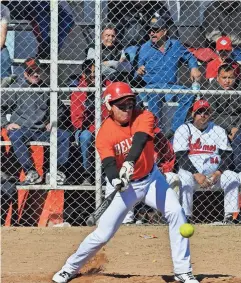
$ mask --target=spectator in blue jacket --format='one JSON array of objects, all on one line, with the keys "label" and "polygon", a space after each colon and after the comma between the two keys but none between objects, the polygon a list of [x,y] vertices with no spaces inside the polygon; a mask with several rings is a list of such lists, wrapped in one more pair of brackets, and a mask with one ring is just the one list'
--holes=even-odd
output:
[{"label": "spectator in blue jacket", "polygon": [[[179,63],[183,62],[187,62],[191,71],[191,77],[192,81],[199,81],[201,76],[198,66],[197,60],[195,58],[178,40],[167,38],[167,26],[165,21],[160,17],[156,17],[151,20],[149,27],[149,34],[150,40],[143,44],[140,50],[138,64],[137,75],[142,77],[142,78],[146,83],[146,88],[173,89],[186,89],[186,87],[177,84],[177,76]],[[193,96],[189,94],[177,94],[179,95],[166,94],[164,98],[168,101],[175,99],[179,102],[179,106],[174,116],[172,124],[172,131],[174,132],[185,120],[188,111],[193,101]],[[161,111],[163,96],[162,94],[151,93],[147,95],[142,93],[141,97],[148,102],[148,107],[160,120],[161,116]]]}]

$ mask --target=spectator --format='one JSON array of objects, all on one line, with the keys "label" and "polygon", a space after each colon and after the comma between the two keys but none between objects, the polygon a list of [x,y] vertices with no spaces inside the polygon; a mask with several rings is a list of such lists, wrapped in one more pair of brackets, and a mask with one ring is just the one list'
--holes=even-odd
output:
[{"label": "spectator", "polygon": [[[240,141],[241,119],[241,99],[240,95],[237,94],[233,95],[214,95],[216,96],[208,95],[204,95],[211,105],[213,109],[213,116],[214,122],[224,128],[228,134],[233,150],[233,161],[235,169],[237,173],[241,172],[241,158]],[[235,78],[235,69],[232,65],[224,64],[219,67],[217,80],[212,80],[210,89],[225,90],[240,90],[240,83],[237,83],[237,78]]]},{"label": "spectator", "polygon": [[[102,36],[101,34],[102,44],[102,62],[107,65],[109,61],[118,61],[120,60],[123,47],[120,43],[116,41],[116,31],[114,25],[110,24],[107,24],[103,29]],[[94,59],[95,57],[95,46],[94,44],[89,47],[89,48],[87,52],[87,59]]]},{"label": "spectator", "polygon": [[232,163],[232,149],[229,143],[227,135],[224,129],[211,121],[211,105],[205,100],[199,100],[194,103],[192,112],[193,122],[181,125],[175,133],[173,145],[177,160],[180,168],[178,173],[181,183],[181,192],[183,209],[190,222],[192,221],[193,203],[193,194],[196,188],[200,187],[204,189],[222,188],[224,191],[224,223],[232,223],[232,213],[239,211],[238,203],[239,183],[238,174],[230,170]]},{"label": "spectator", "polygon": [[176,170],[175,161],[176,159],[172,144],[170,142],[164,135],[159,128],[156,128],[155,131],[154,143],[155,149],[155,161],[159,169],[164,175],[165,176],[167,181],[170,186],[177,194],[179,197],[179,179],[178,174],[174,173]]},{"label": "spectator", "polygon": [[[26,175],[24,184],[36,184],[41,182],[42,178],[37,172],[31,159],[26,143],[31,140],[36,141],[49,142],[51,128],[49,112],[50,108],[50,100],[49,93],[33,92],[24,92],[20,95],[17,93],[2,93],[2,126],[6,127],[14,152]],[[25,61],[25,71],[24,73],[25,81],[13,84],[12,87],[23,88],[30,88],[48,87],[42,83],[40,76],[40,62],[36,59],[30,58]],[[58,161],[59,169],[57,173],[57,180],[58,184],[64,184],[66,177],[63,172],[64,164],[67,162],[69,153],[69,132],[58,129]],[[58,106],[58,119],[63,114],[64,108],[63,104]],[[12,114],[9,120],[6,116],[6,114]]]},{"label": "spectator", "polygon": [[[82,154],[84,171],[84,178],[83,185],[91,185],[93,182],[93,169],[90,162],[92,145],[94,141],[95,121],[95,92],[85,92],[81,91],[79,92],[73,92],[71,95],[71,120],[73,125],[75,129],[75,136],[76,142],[80,147],[81,152]],[[82,75],[80,79],[78,87],[95,87],[95,61],[92,59],[88,59],[83,62],[82,68]],[[104,84],[108,84],[108,82],[104,82]],[[105,113],[102,114],[105,116]]]},{"label": "spectator", "polygon": [[1,19],[0,17],[1,25],[1,82],[2,82],[4,78],[10,77],[11,73],[11,61],[9,53],[7,48],[5,44],[6,44],[7,33],[8,29],[8,24],[10,21],[10,12],[8,8],[4,5],[1,2]]},{"label": "spectator", "polygon": [[[236,95],[213,95],[207,94],[203,97],[211,104],[213,111],[212,117],[215,123],[225,129],[227,132],[229,134],[236,129],[241,128],[241,98],[238,94]],[[214,79],[211,83],[209,89],[216,90],[227,90],[227,94],[229,90],[240,90],[240,86],[237,82],[235,75],[235,68],[231,65],[225,64],[218,67],[218,74],[217,79]]]},{"label": "spectator", "polygon": [[[121,73],[126,73],[130,72],[131,68],[129,62],[123,63],[122,54],[123,47],[116,39],[116,30],[113,24],[107,24],[104,28],[101,36],[102,42],[102,50],[101,52],[102,56],[101,61],[102,59],[102,73],[104,76],[112,81],[125,80]],[[95,47],[93,43],[87,51],[87,59],[95,59]]]},{"label": "spectator", "polygon": [[161,172],[164,173],[172,172],[174,170],[175,156],[172,145],[170,142],[164,135],[158,127],[156,127],[155,132],[154,142],[155,150],[154,148],[155,154],[155,161]]},{"label": "spectator", "polygon": [[232,59],[231,54],[233,49],[232,47],[232,43],[230,38],[225,36],[222,36],[217,40],[216,45],[216,49],[219,56],[219,57],[213,60],[207,64],[206,74],[206,78],[210,80],[210,81],[218,76],[218,69],[221,65],[225,64],[229,64],[233,66],[235,69],[235,75],[239,80],[240,74],[240,69],[239,64]]},{"label": "spectator", "polygon": [[208,41],[214,46],[215,42],[222,36],[228,36],[231,40],[234,46],[233,55],[234,59],[237,61],[241,60],[241,30],[240,28],[241,24],[241,20],[240,16],[241,12],[241,1],[212,1],[206,9],[204,13],[204,18],[203,27],[206,33],[205,35]]},{"label": "spectator", "polygon": [[[15,20],[29,20],[34,29],[33,31],[35,35],[38,42],[38,51],[36,57],[43,59],[50,59],[50,21],[51,17],[50,12],[50,1],[5,1],[10,10],[12,15]],[[60,3],[58,7],[58,46],[60,51],[65,39],[69,33],[74,24],[72,15],[65,10]]]},{"label": "spectator", "polygon": [[[196,81],[200,80],[201,74],[198,68],[198,64],[195,58],[178,40],[167,38],[167,27],[166,23],[161,17],[151,19],[149,35],[151,39],[143,45],[140,50],[137,74],[142,77],[146,84],[146,88],[173,89],[186,89],[186,87],[177,84],[177,78],[178,66],[180,62],[187,62],[191,70],[191,79]],[[177,98],[179,105],[172,122],[172,131],[175,131],[178,126],[184,122],[188,111],[193,101],[193,96],[185,94],[183,95],[177,95],[167,94],[165,96],[166,102]],[[160,124],[161,114],[161,109],[163,96],[160,94],[153,93],[146,96],[142,94],[142,98],[148,100],[148,107],[158,118]]]}]

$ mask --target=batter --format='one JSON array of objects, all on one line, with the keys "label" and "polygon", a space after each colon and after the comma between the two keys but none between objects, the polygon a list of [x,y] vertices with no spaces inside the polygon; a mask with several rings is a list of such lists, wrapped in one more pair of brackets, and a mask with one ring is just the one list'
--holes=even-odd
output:
[{"label": "batter", "polygon": [[107,190],[113,190],[115,186],[121,185],[121,190],[117,194],[111,204],[103,214],[99,221],[98,227],[84,239],[75,253],[68,258],[62,269],[53,276],[53,281],[57,283],[65,283],[74,278],[82,266],[102,248],[114,235],[120,226],[127,213],[137,202],[142,201],[151,207],[161,212],[166,218],[169,225],[169,232],[171,248],[172,261],[174,266],[175,280],[185,283],[198,283],[192,273],[189,244],[189,240],[181,236],[179,232],[179,227],[186,222],[185,214],[178,201],[176,194],[169,186],[164,177],[160,172],[154,162],[154,146],[153,142],[154,132],[154,117],[152,113],[146,110],[138,110],[135,106],[136,101],[135,96],[128,84],[121,82],[115,82],[108,86],[104,93],[105,104],[110,114],[110,116],[103,123],[97,135],[96,146],[102,161],[103,167],[108,180],[107,185]]}]

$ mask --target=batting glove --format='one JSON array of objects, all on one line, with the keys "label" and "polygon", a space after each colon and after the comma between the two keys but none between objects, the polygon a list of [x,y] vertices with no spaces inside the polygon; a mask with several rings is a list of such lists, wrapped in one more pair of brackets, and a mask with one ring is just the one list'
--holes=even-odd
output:
[{"label": "batting glove", "polygon": [[125,161],[122,166],[120,170],[119,175],[120,179],[124,178],[125,179],[126,179],[128,183],[131,179],[133,175],[134,171],[134,162],[126,161]]},{"label": "batting glove", "polygon": [[117,186],[120,187],[119,191],[122,192],[123,192],[127,189],[128,185],[128,184],[127,180],[123,179],[116,178],[112,180],[112,186],[116,188]]}]

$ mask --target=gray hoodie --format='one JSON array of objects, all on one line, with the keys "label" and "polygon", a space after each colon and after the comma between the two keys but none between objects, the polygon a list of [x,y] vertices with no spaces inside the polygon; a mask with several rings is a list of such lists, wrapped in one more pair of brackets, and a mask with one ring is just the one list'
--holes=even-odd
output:
[{"label": "gray hoodie", "polygon": [[[230,131],[233,127],[240,128],[241,128],[241,96],[237,94],[238,95],[221,95],[217,96],[217,95],[206,94],[205,96],[204,94],[204,99],[208,100],[212,108],[212,115],[214,122],[218,125],[222,127],[229,133]],[[211,83],[208,89],[211,90],[224,90],[215,79],[211,82]],[[240,86],[239,85],[236,89],[236,90],[240,90]]]},{"label": "gray hoodie", "polygon": [[[5,126],[11,123],[15,123],[22,127],[39,130],[45,130],[46,125],[50,122],[50,94],[42,92],[2,92],[1,99],[1,126]],[[11,85],[11,88],[19,88],[40,87],[37,85],[30,85],[25,81],[20,81],[22,82],[17,82]],[[63,112],[63,105],[58,106],[58,116]],[[10,121],[7,121],[6,114],[11,114]],[[41,87],[48,87],[42,84]]]}]

